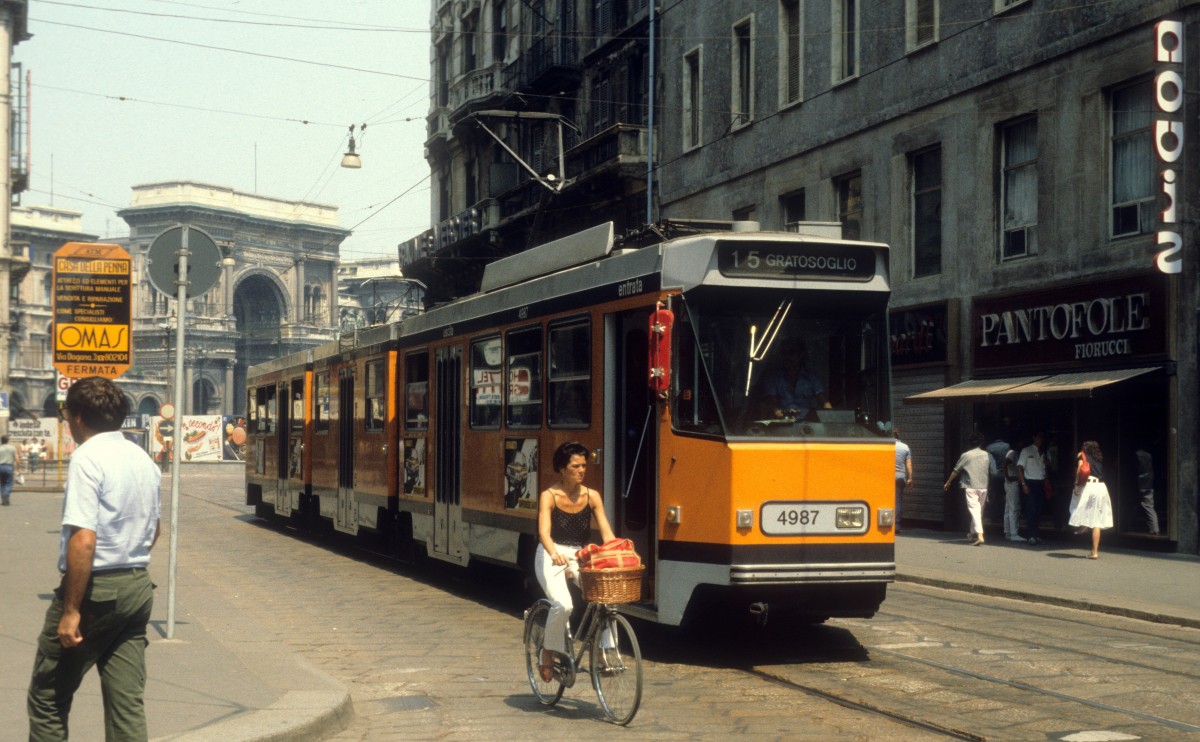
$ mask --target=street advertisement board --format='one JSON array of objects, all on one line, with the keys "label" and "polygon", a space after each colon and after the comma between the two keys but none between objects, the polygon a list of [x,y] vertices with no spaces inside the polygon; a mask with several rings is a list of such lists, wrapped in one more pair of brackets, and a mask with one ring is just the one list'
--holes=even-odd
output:
[{"label": "street advertisement board", "polygon": [[53,255],[53,320],[54,332],[53,365],[63,376],[75,378],[90,376],[118,378],[131,366],[132,345],[130,336],[132,284],[131,255],[119,245],[71,242],[63,246]]}]

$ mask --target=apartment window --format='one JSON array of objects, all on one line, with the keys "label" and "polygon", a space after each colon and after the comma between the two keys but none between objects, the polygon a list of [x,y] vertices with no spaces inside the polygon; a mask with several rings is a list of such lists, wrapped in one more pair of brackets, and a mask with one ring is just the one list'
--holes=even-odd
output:
[{"label": "apartment window", "polygon": [[642,53],[632,57],[629,61],[626,71],[626,88],[628,112],[624,120],[636,125],[643,125],[647,124],[646,54]]},{"label": "apartment window", "polygon": [[501,421],[503,373],[501,339],[496,337],[476,341],[471,344],[470,417],[471,428],[498,429]]},{"label": "apartment window", "polygon": [[859,0],[832,0],[833,24],[834,33],[832,38],[834,83],[858,76],[859,34]]},{"label": "apartment window", "polygon": [[429,355],[427,350],[407,355],[405,359],[405,392],[404,396],[405,412],[405,425],[407,429],[416,431],[428,429],[429,419]]},{"label": "apartment window", "polygon": [[1012,8],[1029,2],[1029,0],[994,0],[994,13],[998,14]]},{"label": "apartment window", "polygon": [[779,36],[780,96],[781,107],[800,101],[803,92],[801,71],[803,50],[802,17],[800,10],[800,0],[781,0],[779,7],[779,17],[778,32]]},{"label": "apartment window", "polygon": [[463,73],[471,72],[476,69],[477,55],[477,40],[478,20],[476,15],[463,19],[462,29],[463,69]]},{"label": "apartment window", "polygon": [[509,332],[506,345],[508,350],[507,373],[506,425],[512,428],[540,428],[542,418],[542,328],[538,328]]},{"label": "apartment window", "polygon": [[436,70],[436,103],[438,107],[444,107],[448,105],[449,101],[450,55],[447,43],[437,45],[435,66]]},{"label": "apartment window", "polygon": [[614,23],[613,12],[613,5],[616,0],[594,0],[592,9],[595,44],[598,47],[608,38],[612,35]]},{"label": "apartment window", "polygon": [[596,134],[608,128],[613,122],[612,112],[614,107],[612,97],[612,88],[608,73],[597,73],[597,77],[593,79],[591,87],[592,125],[592,133]]},{"label": "apartment window", "polygon": [[1037,118],[1030,117],[1016,122],[1004,125],[1001,131],[1001,156],[1002,174],[1000,211],[1001,215],[1001,260],[1021,257],[1036,253],[1038,180],[1037,165],[1038,156],[1037,135]]},{"label": "apartment window", "polygon": [[549,331],[548,357],[549,361],[548,373],[549,423],[550,428],[584,428],[590,426],[591,400],[591,342],[590,323],[586,320],[551,327]]},{"label": "apartment window", "polygon": [[939,32],[938,25],[940,11],[939,0],[907,0],[906,15],[906,46],[909,51],[917,49],[937,41]]},{"label": "apartment window", "polygon": [[1153,229],[1155,199],[1153,184],[1154,163],[1152,133],[1152,88],[1150,79],[1112,90],[1110,101],[1112,112],[1111,165],[1112,179],[1112,237],[1120,237],[1148,233]]},{"label": "apartment window", "polygon": [[754,81],[753,75],[754,63],[752,29],[753,15],[733,26],[733,38],[731,67],[732,87],[732,123],[735,127],[749,123],[753,118],[754,93],[753,95]]},{"label": "apartment window", "polygon": [[798,231],[798,224],[806,220],[806,208],[805,193],[802,189],[780,197],[782,226],[785,231]]},{"label": "apartment window", "polygon": [[856,240],[861,238],[862,230],[862,184],[861,171],[856,171],[834,179],[834,183],[838,206],[838,220],[842,225],[843,239]]},{"label": "apartment window", "polygon": [[683,149],[687,150],[699,146],[701,138],[702,72],[702,48],[698,47],[684,55],[683,104]]},{"label": "apartment window", "polygon": [[384,362],[380,360],[366,363],[366,369],[365,400],[366,404],[365,429],[370,432],[378,432],[383,430],[385,419],[386,391],[386,377],[384,367]]},{"label": "apartment window", "polygon": [[495,0],[493,6],[493,37],[492,41],[493,59],[495,63],[503,62],[507,53],[508,27],[507,0]]},{"label": "apartment window", "polygon": [[942,244],[942,161],[940,145],[912,154],[911,159],[912,183],[912,233],[914,276],[918,277],[939,274],[941,270]]}]

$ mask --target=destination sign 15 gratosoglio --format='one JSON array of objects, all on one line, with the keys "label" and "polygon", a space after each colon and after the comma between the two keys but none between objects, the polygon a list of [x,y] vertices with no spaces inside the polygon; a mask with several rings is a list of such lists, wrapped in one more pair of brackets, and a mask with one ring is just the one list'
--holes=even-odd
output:
[{"label": "destination sign 15 gratosoglio", "polygon": [[870,280],[875,274],[875,251],[869,247],[836,243],[786,243],[737,241],[718,243],[717,250],[719,271],[723,276],[745,278],[828,280]]}]

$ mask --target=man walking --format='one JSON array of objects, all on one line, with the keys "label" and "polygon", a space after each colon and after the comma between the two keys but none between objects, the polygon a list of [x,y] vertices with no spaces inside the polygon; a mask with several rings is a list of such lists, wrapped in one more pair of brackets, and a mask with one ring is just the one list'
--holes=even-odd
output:
[{"label": "man walking", "polygon": [[160,510],[159,495],[160,475],[149,456],[119,432],[128,410],[125,395],[113,381],[91,376],[72,384],[66,398],[66,418],[77,446],[69,465],[62,520],[58,566],[63,577],[48,610],[39,638],[27,703],[30,742],[68,739],[68,718],[74,694],[87,671],[95,664],[100,675],[107,742],[140,742],[148,739],[144,707],[146,629],[153,603],[152,584],[147,570],[152,546],[157,539]]},{"label": "man walking", "polygon": [[1022,449],[1017,462],[1017,469],[1022,495],[1022,508],[1026,514],[1028,541],[1031,545],[1041,543],[1039,527],[1045,499],[1046,462],[1042,449],[1045,442],[1045,434],[1039,430],[1032,435],[1032,444]]},{"label": "man walking", "polygon": [[913,481],[913,467],[911,451],[910,447],[901,440],[898,430],[894,430],[893,434],[896,442],[895,465],[895,533],[899,533],[901,528],[902,495],[911,488]]},{"label": "man walking", "polygon": [[4,506],[9,506],[11,494],[14,486],[17,461],[17,449],[9,443],[9,436],[0,436],[0,502]]},{"label": "man walking", "polygon": [[984,545],[982,517],[983,508],[986,504],[989,468],[989,454],[983,449],[984,439],[982,433],[974,432],[970,437],[971,448],[962,454],[944,485],[944,490],[947,494],[955,480],[962,475],[966,504],[971,521],[971,528],[967,537],[974,546]]}]

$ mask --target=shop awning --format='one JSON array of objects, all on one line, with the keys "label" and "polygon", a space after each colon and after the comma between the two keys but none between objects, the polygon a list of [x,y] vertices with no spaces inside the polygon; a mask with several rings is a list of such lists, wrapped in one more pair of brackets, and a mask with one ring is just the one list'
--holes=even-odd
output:
[{"label": "shop awning", "polygon": [[971,380],[940,389],[907,397],[904,403],[939,403],[949,401],[1012,401],[1023,399],[1090,397],[1095,389],[1159,370],[1160,366],[1142,368],[1084,372],[1039,376]]},{"label": "shop awning", "polygon": [[1017,387],[1047,378],[1043,375],[1033,376],[969,380],[943,388],[910,396],[904,399],[905,403],[941,403],[946,401],[969,400],[982,400],[992,395],[1000,393],[1012,388]]},{"label": "shop awning", "polygon": [[1160,366],[1143,368],[1085,372],[1053,375],[1018,387],[1006,390],[994,396],[1008,398],[1019,398],[1090,397],[1095,389],[1158,370]]}]

